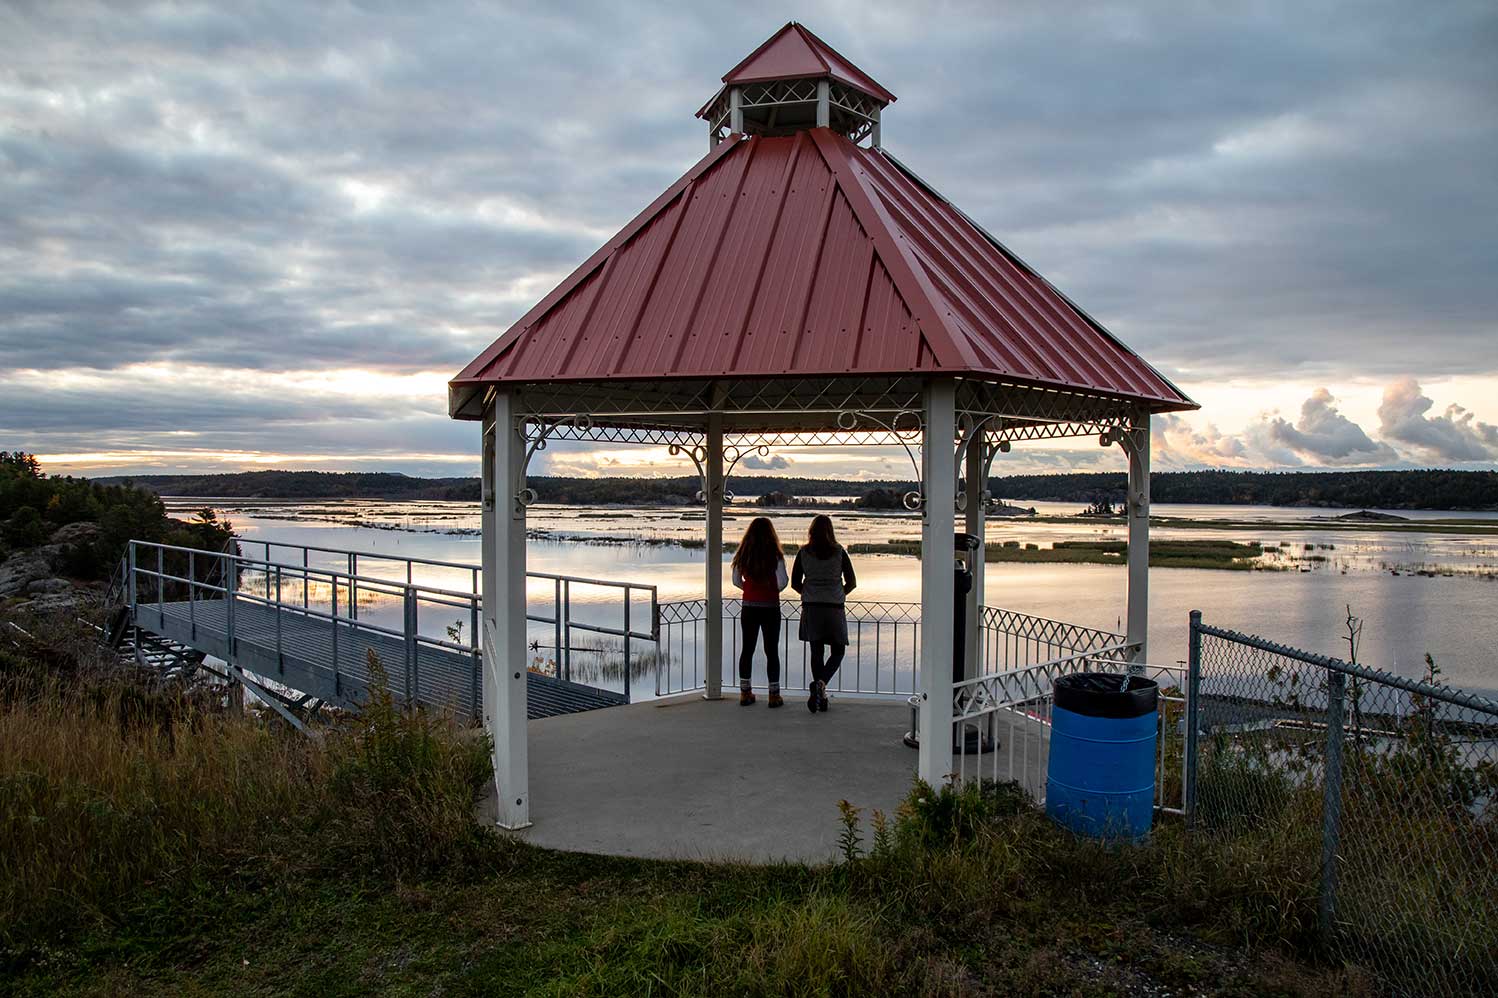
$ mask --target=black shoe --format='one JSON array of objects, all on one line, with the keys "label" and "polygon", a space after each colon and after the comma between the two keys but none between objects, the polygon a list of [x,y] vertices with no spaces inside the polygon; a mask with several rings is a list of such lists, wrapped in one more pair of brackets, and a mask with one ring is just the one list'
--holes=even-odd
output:
[{"label": "black shoe", "polygon": [[826,712],[829,707],[829,701],[826,692],[826,687],[825,683],[820,683],[818,690],[818,698],[817,709],[821,712]]},{"label": "black shoe", "polygon": [[808,702],[808,711],[815,714],[819,709],[819,688],[821,684],[816,681],[812,681],[810,688]]}]

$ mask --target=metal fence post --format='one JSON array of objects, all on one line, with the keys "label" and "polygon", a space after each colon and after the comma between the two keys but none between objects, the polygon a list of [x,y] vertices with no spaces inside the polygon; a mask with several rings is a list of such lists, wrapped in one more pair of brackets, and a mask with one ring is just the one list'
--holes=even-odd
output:
[{"label": "metal fence post", "polygon": [[188,592],[190,627],[190,634],[195,641],[197,637],[195,602],[195,551],[188,550],[188,582],[187,586]]},{"label": "metal fence post", "polygon": [[1202,638],[1201,631],[1202,615],[1200,610],[1191,610],[1189,617],[1189,642],[1186,699],[1184,722],[1185,728],[1183,763],[1183,808],[1188,827],[1194,826],[1196,816],[1199,742],[1199,703]]},{"label": "metal fence post", "polygon": [[624,590],[624,605],[623,648],[624,670],[624,694],[626,703],[630,702],[631,682],[631,591],[627,585]]},{"label": "metal fence post", "polygon": [[237,660],[235,644],[236,638],[236,607],[237,573],[232,556],[224,556],[226,636],[227,648],[230,664]]},{"label": "metal fence post", "polygon": [[417,619],[416,590],[408,585],[404,590],[404,636],[406,667],[405,684],[405,694],[408,704],[413,703],[413,693],[418,687],[413,684],[420,682],[417,678],[417,644],[416,639]]},{"label": "metal fence post", "polygon": [[348,572],[350,579],[349,610],[349,616],[351,620],[356,620],[358,615],[357,598],[357,576],[358,568],[357,553],[350,552],[348,558]]},{"label": "metal fence post", "polygon": [[330,572],[331,592],[330,612],[332,665],[334,676],[334,687],[335,695],[341,697],[341,671],[339,663],[338,636],[338,585],[336,572]]},{"label": "metal fence post", "polygon": [[470,631],[472,703],[472,717],[482,718],[481,681],[482,674],[481,643],[479,636],[479,622],[480,618],[477,582],[475,582],[475,589],[470,604]]},{"label": "metal fence post", "polygon": [[283,641],[283,625],[281,607],[282,585],[282,567],[278,564],[275,569],[276,580],[275,584],[276,590],[276,597],[274,610],[276,622],[276,641],[277,663],[278,672],[283,675],[285,671]]},{"label": "metal fence post", "polygon": [[133,622],[137,606],[137,578],[136,574],[137,552],[136,543],[132,540],[128,547],[128,601],[131,611],[131,617]]},{"label": "metal fence post", "polygon": [[554,615],[553,619],[554,637],[554,667],[558,676],[562,676],[563,618],[563,609],[562,580],[558,577],[554,583]]},{"label": "metal fence post", "polygon": [[563,624],[561,630],[563,647],[561,651],[561,662],[558,663],[565,679],[570,680],[571,676],[570,663],[570,630],[571,626],[570,613],[570,580],[565,580],[563,585],[564,603]]},{"label": "metal fence post", "polygon": [[1319,926],[1323,942],[1330,939],[1334,929],[1338,852],[1342,795],[1342,747],[1346,676],[1340,671],[1328,668],[1327,738],[1324,765],[1324,782],[1322,864],[1319,910]]}]

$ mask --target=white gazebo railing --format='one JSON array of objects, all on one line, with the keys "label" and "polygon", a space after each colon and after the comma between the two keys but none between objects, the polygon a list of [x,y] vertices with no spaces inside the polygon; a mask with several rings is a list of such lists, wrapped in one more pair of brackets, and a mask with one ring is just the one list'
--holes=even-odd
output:
[{"label": "white gazebo railing", "polygon": [[[829,685],[829,692],[905,698],[919,693],[923,632],[920,602],[850,601],[846,604],[850,642],[841,668]],[[970,667],[965,671],[985,680],[1076,656],[1111,656],[1129,648],[1123,635],[1001,608],[982,607],[976,672]],[[656,694],[662,696],[708,689],[714,678],[710,673],[705,600],[661,602],[656,660]],[[783,689],[807,689],[811,668],[806,645],[794,637],[801,606],[796,600],[783,600],[779,646]],[[723,601],[722,681],[730,687],[735,682],[740,643],[738,621],[741,602],[731,599]],[[764,653],[761,647],[755,653],[755,686],[764,684]]]}]

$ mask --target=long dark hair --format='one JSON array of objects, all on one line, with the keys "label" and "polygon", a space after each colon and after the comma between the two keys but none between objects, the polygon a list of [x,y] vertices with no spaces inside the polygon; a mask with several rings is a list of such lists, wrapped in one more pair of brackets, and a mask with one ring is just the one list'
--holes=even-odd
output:
[{"label": "long dark hair", "polygon": [[819,514],[813,518],[810,524],[808,534],[808,546],[817,557],[822,558],[832,557],[838,546],[831,518],[825,514]]},{"label": "long dark hair", "polygon": [[768,517],[761,516],[753,519],[745,532],[732,560],[732,565],[740,571],[743,576],[754,579],[766,579],[774,577],[778,563],[783,557],[781,542],[772,522]]}]

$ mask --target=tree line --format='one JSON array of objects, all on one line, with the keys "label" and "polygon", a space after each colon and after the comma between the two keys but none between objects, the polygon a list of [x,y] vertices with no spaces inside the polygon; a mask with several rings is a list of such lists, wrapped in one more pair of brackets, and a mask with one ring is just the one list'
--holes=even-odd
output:
[{"label": "tree line", "polygon": [[[1155,502],[1403,509],[1498,510],[1498,472],[1439,470],[1300,472],[1205,471],[1155,472],[1150,483]],[[129,482],[163,496],[310,499],[333,498],[475,501],[481,496],[478,478],[421,478],[395,473],[284,471],[255,471],[234,474],[175,476],[135,476],[129,479],[100,479],[104,484]],[[694,504],[701,485],[695,476],[659,478],[589,478],[537,476],[527,480],[541,502],[574,505]],[[1001,499],[1090,503],[1121,500],[1127,484],[1124,472],[997,476],[989,480],[990,493]],[[790,497],[862,498],[878,490],[899,495],[915,487],[912,481],[823,479],[782,476],[738,476],[729,480],[729,490],[752,497],[776,491]]]},{"label": "tree line", "polygon": [[[104,579],[117,565],[128,539],[138,539],[209,550],[222,550],[234,534],[207,509],[191,522],[169,518],[159,497],[150,491],[125,484],[108,484],[85,479],[45,474],[33,454],[0,451],[0,563],[11,555],[53,544],[59,546],[57,568],[71,578],[82,580]],[[94,529],[74,530],[64,544],[56,540],[59,529],[76,524],[90,524]]]}]

